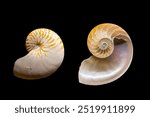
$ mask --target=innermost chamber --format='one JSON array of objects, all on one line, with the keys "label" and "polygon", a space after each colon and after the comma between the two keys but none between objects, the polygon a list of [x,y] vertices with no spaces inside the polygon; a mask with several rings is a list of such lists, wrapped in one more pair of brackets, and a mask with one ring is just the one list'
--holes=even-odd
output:
[{"label": "innermost chamber", "polygon": [[105,42],[103,42],[100,44],[100,48],[103,50],[106,50],[108,46],[109,45]]}]

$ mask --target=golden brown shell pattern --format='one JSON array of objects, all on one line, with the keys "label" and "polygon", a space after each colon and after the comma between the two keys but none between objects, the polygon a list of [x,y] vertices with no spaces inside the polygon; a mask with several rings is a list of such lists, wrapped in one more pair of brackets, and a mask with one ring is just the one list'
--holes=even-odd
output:
[{"label": "golden brown shell pattern", "polygon": [[27,79],[30,80],[43,78],[47,77],[52,74],[59,68],[63,61],[64,55],[64,48],[63,43],[61,39],[58,35],[58,34],[53,31],[49,29],[43,28],[38,28],[40,29],[36,29],[29,33],[26,40],[26,47],[28,52],[30,52],[27,55],[16,60],[13,71],[15,76],[23,79]]}]

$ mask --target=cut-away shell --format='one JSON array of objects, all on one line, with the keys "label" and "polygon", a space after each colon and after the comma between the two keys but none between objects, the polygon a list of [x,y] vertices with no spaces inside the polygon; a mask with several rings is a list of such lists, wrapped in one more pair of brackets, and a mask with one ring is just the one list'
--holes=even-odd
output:
[{"label": "cut-away shell", "polygon": [[126,31],[119,26],[114,24],[109,23],[106,23],[98,25],[92,29],[88,36],[87,43],[89,50],[92,54],[92,56],[82,62],[80,66],[78,76],[79,74],[79,82],[83,84],[90,85],[100,85],[109,83],[113,81],[114,81],[120,77],[126,72],[130,65],[133,57],[133,47],[132,42],[129,36]]}]

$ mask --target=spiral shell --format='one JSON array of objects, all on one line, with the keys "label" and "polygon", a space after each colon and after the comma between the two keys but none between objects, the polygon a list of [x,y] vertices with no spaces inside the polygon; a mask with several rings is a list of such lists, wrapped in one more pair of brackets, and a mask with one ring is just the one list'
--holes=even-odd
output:
[{"label": "spiral shell", "polygon": [[26,42],[26,46],[27,50],[29,53],[25,56],[16,60],[13,71],[15,76],[25,79],[37,79],[46,77],[50,75],[56,71],[60,66],[63,60],[64,56],[64,48],[63,43],[60,37],[53,31],[49,29],[43,28],[38,28],[40,29],[33,30],[27,37]]},{"label": "spiral shell", "polygon": [[79,82],[83,84],[90,85],[100,85],[109,83],[113,81],[114,81],[120,77],[126,72],[130,65],[133,57],[133,47],[132,42],[129,36],[126,31],[119,26],[114,24],[109,23],[106,23],[98,25],[92,29],[88,36],[87,43],[89,50],[92,54],[92,56],[82,62],[79,69]]}]

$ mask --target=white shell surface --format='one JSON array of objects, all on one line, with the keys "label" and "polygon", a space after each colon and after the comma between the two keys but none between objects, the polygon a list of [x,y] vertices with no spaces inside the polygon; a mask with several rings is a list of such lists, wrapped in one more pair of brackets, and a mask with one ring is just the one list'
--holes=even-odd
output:
[{"label": "white shell surface", "polygon": [[[87,59],[84,60],[81,64],[79,70],[79,82],[83,84],[90,85],[101,85],[109,83],[113,81],[114,81],[120,77],[126,72],[130,65],[132,60],[133,54],[133,48],[131,40],[129,36],[123,29],[116,25],[108,23],[100,25],[99,24],[96,28],[98,29],[93,28],[95,29],[91,31],[88,37],[88,46],[90,49],[90,51],[93,55]],[[99,40],[104,39],[102,38],[107,38],[113,41],[114,46],[113,51],[109,56],[101,55],[106,53],[96,53],[100,51],[95,51],[94,49],[98,50]],[[91,36],[92,31],[96,32],[100,32],[97,35],[93,34],[93,36]],[[96,39],[95,36],[98,36],[98,40],[95,40]],[[89,44],[90,41],[93,44]],[[93,41],[94,39],[94,42],[91,41]],[[89,38],[90,36],[90,40]],[[96,43],[97,41],[97,45]]]},{"label": "white shell surface", "polygon": [[37,79],[46,77],[52,74],[59,68],[62,63],[64,56],[64,47],[62,41],[58,35],[53,31],[49,29],[41,28],[34,30],[27,36],[26,43],[27,50],[30,52],[25,56],[15,61],[13,72],[14,70],[14,75],[20,78],[27,79]]}]

